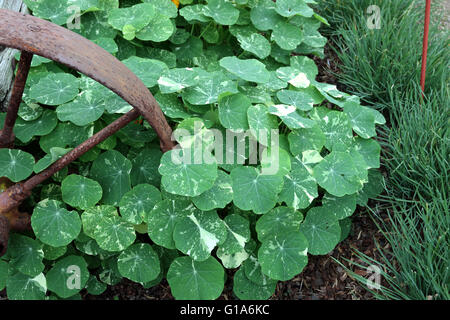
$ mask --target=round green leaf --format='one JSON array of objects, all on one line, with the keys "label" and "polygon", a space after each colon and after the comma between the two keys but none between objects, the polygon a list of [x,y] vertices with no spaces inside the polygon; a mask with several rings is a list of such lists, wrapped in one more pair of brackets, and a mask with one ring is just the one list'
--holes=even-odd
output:
[{"label": "round green leaf", "polygon": [[[32,121],[38,119],[42,114],[44,110],[39,104],[35,103],[31,103],[27,104],[25,103],[21,103],[18,112],[18,116],[22,119],[26,121]],[[37,57],[39,56],[34,56]]]},{"label": "round green leaf", "polygon": [[78,126],[84,126],[99,119],[104,112],[105,108],[103,104],[104,97],[91,90],[87,90],[89,91],[84,91],[74,100],[66,104],[59,106],[56,110],[57,116],[60,121],[70,121]]},{"label": "round green leaf", "polygon": [[257,105],[253,105],[248,108],[247,115],[250,129],[252,133],[259,142],[264,145],[269,145],[272,135],[271,130],[274,129],[274,130],[278,129],[278,123],[277,118],[273,115],[269,113],[269,109],[266,105],[258,104]]},{"label": "round green leaf", "polygon": [[173,22],[167,17],[163,15],[158,15],[151,20],[149,24],[137,33],[136,34],[136,38],[146,41],[161,42],[168,40],[171,37],[175,30],[175,26]]},{"label": "round green leaf", "polygon": [[225,274],[223,268],[218,261],[211,257],[206,260],[201,262],[195,261],[188,257],[182,257],[174,259],[167,273],[167,279],[174,297],[179,300],[213,300],[218,298],[223,291],[225,279]]},{"label": "round green leaf", "polygon": [[152,211],[148,215],[147,221],[148,227],[148,233],[152,241],[161,246],[170,249],[175,249],[175,243],[173,239],[173,232],[176,224],[181,217],[191,215],[196,209],[188,200],[173,200],[165,199],[155,205]]},{"label": "round green leaf", "polygon": [[264,59],[270,55],[271,50],[271,46],[269,41],[265,37],[258,33],[253,33],[249,35],[241,33],[237,34],[237,39],[241,46],[243,50],[247,51],[252,53],[261,59]]},{"label": "round green leaf", "polygon": [[86,261],[81,256],[70,255],[60,260],[50,269],[46,275],[47,279],[48,289],[56,294],[61,298],[68,298],[76,294],[84,288],[89,278],[90,274],[88,270]]},{"label": "round green leaf", "polygon": [[220,208],[222,209],[233,200],[233,193],[231,180],[230,176],[219,169],[218,176],[212,188],[206,191],[200,195],[192,198],[193,203],[201,210],[206,211]]},{"label": "round green leaf", "polygon": [[310,1],[300,0],[278,0],[276,3],[276,11],[281,15],[285,17],[291,17],[295,15],[300,15],[306,17],[312,17],[314,13],[313,9],[312,9],[306,4]]},{"label": "round green leaf", "polygon": [[153,208],[155,204],[162,200],[161,194],[159,190],[155,187],[151,185],[147,184],[141,184],[136,186],[130,191],[125,194],[122,198],[119,204],[121,216],[127,221],[133,224],[139,224],[143,222],[143,221],[147,221],[147,217],[149,213]]},{"label": "round green leaf", "polygon": [[269,113],[278,116],[286,125],[290,130],[305,128],[311,128],[315,126],[316,122],[301,116],[301,115],[297,110],[297,108],[291,105],[285,105],[281,104],[279,105],[273,105],[269,107]]},{"label": "round green leaf", "polygon": [[83,233],[92,238],[95,238],[95,230],[98,229],[98,224],[100,220],[110,217],[114,216],[118,216],[117,210],[114,206],[106,205],[100,205],[102,206],[97,206],[87,209],[81,216],[83,227]]},{"label": "round green leaf", "polygon": [[283,21],[278,23],[277,23],[273,29],[273,33],[272,34],[271,39],[277,43],[281,49],[288,50],[295,50],[302,42],[304,38],[302,30],[298,27]]},{"label": "round green leaf", "polygon": [[308,241],[309,245],[308,252],[314,255],[325,255],[335,248],[339,241],[341,233],[341,231],[338,220],[330,209],[325,207],[314,207],[308,211],[304,222],[300,227],[300,231],[304,234]]},{"label": "round green leaf", "polygon": [[184,119],[190,116],[182,103],[178,98],[178,94],[164,94],[158,93],[154,96],[161,108],[161,109],[166,116],[175,119]]},{"label": "round green leaf", "polygon": [[146,87],[150,88],[156,85],[158,80],[164,72],[168,69],[167,65],[163,62],[158,60],[144,58],[133,56],[122,61],[126,66],[142,80]]},{"label": "round green leaf", "polygon": [[31,86],[29,93],[30,98],[40,103],[47,105],[59,105],[73,100],[79,93],[77,78],[70,74],[66,73],[49,73],[46,77],[42,78],[39,82]]},{"label": "round green leaf", "polygon": [[42,262],[44,255],[42,248],[42,244],[38,241],[22,235],[18,234],[12,234],[9,240],[8,248],[8,252],[10,257],[10,267],[12,267],[16,270],[22,273],[31,277],[34,277],[40,274],[44,269],[44,265]]},{"label": "round green leaf", "polygon": [[251,236],[250,231],[249,221],[241,216],[236,214],[232,214],[225,217],[224,221],[223,221],[227,231],[227,235],[226,239],[220,246],[220,250],[225,253],[229,255],[242,252],[245,248],[246,243],[250,240]]},{"label": "round green leaf", "polygon": [[178,92],[186,88],[197,84],[199,79],[197,72],[191,68],[176,68],[165,71],[158,80],[159,87],[162,93],[165,94]]},{"label": "round green leaf", "polygon": [[321,151],[325,143],[326,139],[325,135],[322,131],[318,126],[311,127],[313,128],[298,129],[290,133],[288,137],[290,148],[291,153],[295,156],[299,155],[305,151],[312,150]]},{"label": "round green leaf", "polygon": [[4,148],[0,150],[0,175],[8,178],[14,182],[18,182],[25,179],[33,172],[34,160],[33,156],[28,153],[18,149],[8,149]]},{"label": "round green leaf", "polygon": [[285,234],[278,234],[268,238],[263,243],[258,252],[258,259],[261,265],[262,272],[273,279],[284,281],[291,279],[301,272],[307,263],[308,242],[304,235],[300,232],[293,232]]},{"label": "round green leaf", "polygon": [[223,243],[227,236],[227,230],[222,220],[220,219],[215,211],[203,212],[199,210],[194,210],[190,215],[181,217],[176,224],[173,233],[173,237],[177,249],[186,254],[196,261],[203,261],[209,258],[212,250],[219,244]]},{"label": "round green leaf", "polygon": [[379,143],[375,140],[371,139],[364,139],[357,137],[354,141],[354,149],[360,153],[363,157],[367,165],[367,168],[380,168],[380,159],[381,147]]},{"label": "round green leaf", "polygon": [[131,175],[131,182],[132,186],[144,183],[148,183],[159,187],[159,184],[161,177],[158,172],[158,169],[162,155],[161,150],[156,148],[145,148],[140,150],[135,158],[131,159],[132,166]]},{"label": "round green leaf", "polygon": [[313,178],[306,168],[302,167],[297,167],[287,174],[284,178],[284,185],[279,197],[279,200],[285,202],[287,206],[296,209],[302,209],[306,208],[311,204],[314,199],[318,197],[318,189],[316,180]]},{"label": "round green leaf", "polygon": [[251,9],[250,17],[253,24],[258,30],[262,31],[266,31],[271,30],[281,21],[284,19],[275,11],[275,3],[270,0],[265,0],[259,2],[256,6]]},{"label": "round green leaf", "polygon": [[239,17],[239,10],[234,7],[231,3],[224,0],[208,0],[208,4],[202,8],[202,13],[206,16],[213,18],[216,22],[222,25],[234,25],[237,21]]},{"label": "round green leaf", "polygon": [[205,105],[217,102],[219,100],[219,96],[226,93],[230,94],[238,93],[237,86],[235,82],[231,80],[222,72],[216,71],[218,72],[205,73],[200,75],[199,81],[197,85],[190,87],[183,91],[183,99],[185,99],[190,103],[194,105]]},{"label": "round green leaf", "polygon": [[352,101],[349,101],[344,104],[344,112],[348,117],[352,125],[353,130],[362,138],[367,139],[376,136],[375,123],[375,116],[373,112],[369,108],[361,106],[360,104]]},{"label": "round green leaf", "polygon": [[99,295],[103,293],[107,288],[107,285],[97,280],[97,276],[93,275],[90,275],[89,279],[86,285],[87,292],[92,295]]},{"label": "round green leaf", "polygon": [[131,190],[130,171],[131,173],[132,163],[119,152],[114,150],[110,150],[99,155],[92,164],[90,171],[90,176],[100,184],[103,190],[103,195],[102,200],[104,204],[117,205],[125,193]]},{"label": "round green leaf", "polygon": [[6,281],[6,292],[9,300],[43,300],[47,291],[47,282],[45,277],[42,273],[34,277],[27,276],[19,272],[12,275],[9,275]]},{"label": "round green leaf", "polygon": [[117,265],[121,275],[135,282],[139,282],[141,283],[151,281],[158,277],[160,270],[160,262],[157,254],[148,243],[138,243],[129,247],[119,255]]},{"label": "round green leaf", "polygon": [[57,125],[58,121],[55,112],[48,110],[44,110],[42,114],[38,119],[31,121],[25,121],[21,119],[17,119],[16,123],[14,127],[14,133],[19,140],[24,143],[28,142],[35,136],[44,136],[50,133],[54,130]]},{"label": "round green leaf", "polygon": [[277,281],[270,278],[262,272],[261,265],[256,256],[252,255],[243,263],[242,267],[246,276],[246,278],[255,284],[259,286],[267,286],[276,285]]},{"label": "round green leaf", "polygon": [[128,247],[135,241],[136,237],[135,230],[132,224],[117,216],[105,216],[104,218],[98,221],[98,226],[94,231],[94,237],[100,247],[101,248],[107,251],[115,252],[124,250]]},{"label": "round green leaf", "polygon": [[282,176],[276,175],[262,175],[256,168],[250,167],[240,167],[233,169],[231,173],[234,203],[237,207],[243,210],[251,210],[258,214],[266,213],[276,205],[278,199],[278,195],[282,189],[283,185],[283,180]]},{"label": "round green leaf", "polygon": [[62,182],[61,187],[63,201],[72,206],[84,209],[94,206],[102,197],[102,189],[99,183],[91,179],[81,176],[73,174],[66,177]]},{"label": "round green leaf", "polygon": [[305,91],[283,90],[277,92],[277,96],[281,103],[294,106],[300,110],[304,111],[308,111],[312,109],[315,102],[314,98],[313,98],[309,92]]},{"label": "round green leaf", "polygon": [[81,221],[77,211],[69,211],[65,209],[60,201],[46,199],[39,202],[34,209],[31,218],[31,225],[37,238],[46,244],[56,247],[67,245],[77,237],[81,230]]},{"label": "round green leaf", "polygon": [[241,94],[237,94],[224,97],[219,102],[219,119],[224,128],[236,130],[242,129],[245,130],[249,128],[248,126],[247,109],[251,106],[251,102],[245,95]]},{"label": "round green leaf", "polygon": [[337,147],[348,147],[352,144],[353,138],[352,128],[349,120],[346,114],[342,112],[336,111],[328,111],[319,116],[318,122],[319,126],[324,134],[326,138],[325,142],[325,146],[328,150],[332,151]]},{"label": "round green leaf", "polygon": [[269,82],[270,78],[270,74],[267,70],[265,65],[261,62],[255,59],[241,60],[234,56],[232,57],[227,57],[223,58],[219,61],[221,67],[222,67],[231,73],[244,80],[251,82],[261,83],[265,83]]},{"label": "round green leaf", "polygon": [[333,213],[338,220],[341,220],[351,216],[355,212],[356,208],[356,195],[354,194],[341,197],[336,197],[327,193],[324,196],[322,200],[322,206]]},{"label": "round green leaf", "polygon": [[[161,183],[166,191],[179,195],[195,197],[212,188],[217,177],[217,163],[212,159],[214,163],[207,163],[203,158],[203,151],[194,149],[174,149],[164,154],[161,159],[161,163],[158,170],[162,177]],[[196,158],[200,158],[199,164],[195,163]]]},{"label": "round green leaf", "polygon": [[44,244],[42,250],[43,248],[44,256],[45,260],[49,260],[49,261],[58,259],[59,258],[64,255],[67,251],[67,247],[65,246],[59,247],[55,247]]},{"label": "round green leaf", "polygon": [[357,165],[357,161],[347,153],[334,151],[326,156],[323,161],[316,165],[313,170],[313,176],[321,187],[325,188],[329,193],[335,196],[340,197],[353,194],[362,188],[360,175],[362,174]]},{"label": "round green leaf", "polygon": [[261,217],[256,224],[256,231],[258,235],[258,239],[263,242],[278,235],[293,233],[298,232],[301,223],[303,219],[303,215],[299,212],[293,209],[285,207],[277,207]]},{"label": "round green leaf", "polygon": [[148,25],[151,19],[156,16],[156,9],[152,4],[148,3],[142,3],[126,8],[116,8],[109,11],[108,18],[108,23],[113,27],[118,30],[122,30],[125,26],[129,25],[133,26],[137,31],[143,28]]},{"label": "round green leaf", "polygon": [[266,300],[270,298],[275,292],[276,286],[276,282],[272,282],[266,286],[262,286],[258,285],[251,281],[246,277],[245,273],[241,267],[234,275],[233,282],[233,292],[239,299],[244,300]]}]

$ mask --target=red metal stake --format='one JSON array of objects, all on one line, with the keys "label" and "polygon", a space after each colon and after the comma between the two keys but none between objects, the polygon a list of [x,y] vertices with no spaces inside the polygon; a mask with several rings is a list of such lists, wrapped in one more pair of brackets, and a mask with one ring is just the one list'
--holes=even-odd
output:
[{"label": "red metal stake", "polygon": [[422,95],[424,94],[425,86],[426,71],[427,61],[428,41],[429,33],[430,15],[431,9],[431,0],[426,0],[425,18],[424,25],[423,51],[422,55],[422,59],[421,78],[420,83],[422,91]]}]

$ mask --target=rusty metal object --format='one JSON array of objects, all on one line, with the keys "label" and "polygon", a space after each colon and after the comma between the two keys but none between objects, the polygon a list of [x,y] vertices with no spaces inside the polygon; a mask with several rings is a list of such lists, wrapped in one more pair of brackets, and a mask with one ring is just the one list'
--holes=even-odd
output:
[{"label": "rusty metal object", "polygon": [[6,253],[8,244],[9,236],[9,222],[7,218],[1,215],[0,216],[0,256],[2,256]]},{"label": "rusty metal object", "polygon": [[20,212],[16,207],[14,209],[4,214],[0,215],[0,256],[7,252],[9,236],[10,231],[14,231],[21,232],[31,230],[31,217],[29,214]]},{"label": "rusty metal object", "polygon": [[72,150],[53,163],[50,167],[36,175],[23,182],[12,185],[0,194],[0,216],[4,215],[18,207],[31,193],[32,189],[75,160],[119,130],[137,118],[138,118],[139,114],[137,110],[133,109],[101,130]]},{"label": "rusty metal object", "polygon": [[[7,252],[6,251],[8,246],[8,241],[10,230],[15,231],[22,231],[31,230],[31,217],[28,213],[20,213],[17,207],[7,212],[0,212],[0,256]],[[4,177],[0,177],[0,191],[4,192],[3,191],[9,187],[13,186],[15,183]]]},{"label": "rusty metal object", "polygon": [[0,45],[14,48],[42,56],[61,63],[90,77],[107,87],[121,97],[137,110],[153,128],[160,139],[162,152],[165,152],[174,148],[174,144],[171,138],[172,131],[156,100],[140,79],[115,57],[102,48],[78,34],[55,24],[32,16],[6,10],[0,8]]},{"label": "rusty metal object", "polygon": [[13,132],[13,128],[16,121],[19,108],[30,68],[33,54],[25,51],[22,51],[17,71],[7,112],[4,125],[3,130],[0,130],[0,148],[12,148],[13,146],[15,137]]},{"label": "rusty metal object", "polygon": [[19,231],[30,229],[30,218],[28,214],[19,212],[18,207],[31,193],[32,189],[52,175],[128,124],[142,115],[154,129],[160,140],[160,145],[163,152],[173,149],[175,145],[171,138],[172,131],[156,100],[139,78],[122,63],[106,51],[92,42],[73,32],[47,21],[35,17],[6,10],[0,9],[0,45],[18,49],[22,51],[19,69],[15,81],[13,98],[9,107],[3,131],[0,135],[0,147],[10,147],[14,140],[13,129],[32,57],[36,54],[63,64],[84,74],[99,82],[117,94],[130,104],[134,109],[112,123],[62,157],[47,169],[25,181],[11,186],[0,194],[0,256],[6,251],[10,229]]}]

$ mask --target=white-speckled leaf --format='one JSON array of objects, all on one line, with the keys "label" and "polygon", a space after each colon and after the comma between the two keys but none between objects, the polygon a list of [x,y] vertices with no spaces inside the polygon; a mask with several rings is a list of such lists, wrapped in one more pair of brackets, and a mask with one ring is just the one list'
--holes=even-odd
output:
[{"label": "white-speckled leaf", "polygon": [[123,250],[130,246],[134,242],[136,238],[135,230],[133,225],[118,216],[106,216],[98,222],[98,227],[94,231],[94,237],[100,247],[105,250],[114,252]]},{"label": "white-speckled leaf", "polygon": [[223,171],[219,170],[218,172],[218,176],[212,188],[206,191],[200,195],[192,198],[193,203],[202,211],[207,211],[220,208],[221,210],[232,201],[233,197],[232,183],[231,178],[228,174]]},{"label": "white-speckled leaf", "polygon": [[147,217],[150,212],[157,203],[162,200],[161,194],[159,190],[152,185],[146,184],[141,184],[136,186],[131,190],[124,195],[121,200],[119,204],[121,216],[127,221],[131,223],[136,225],[142,223],[143,221],[147,221]]},{"label": "white-speckled leaf", "polygon": [[58,106],[56,110],[57,116],[60,121],[70,121],[76,125],[80,126],[84,126],[99,119],[105,111],[105,107],[103,103],[104,97],[96,92],[91,90],[87,90],[82,92],[76,99],[68,103]]},{"label": "white-speckled leaf", "polygon": [[173,232],[175,225],[181,217],[190,215],[196,210],[195,206],[190,201],[184,200],[173,200],[165,199],[156,204],[153,209],[147,216],[148,233],[152,241],[161,246],[170,249],[175,249],[175,243],[173,239]]},{"label": "white-speckled leaf", "polygon": [[275,236],[284,234],[295,233],[299,231],[300,225],[303,219],[302,213],[291,208],[283,207],[277,207],[267,213],[257,220],[256,229],[259,241],[263,242],[270,238]]},{"label": "white-speckled leaf", "polygon": [[0,176],[6,177],[14,182],[18,182],[28,177],[33,171],[33,167],[35,163],[34,159],[32,155],[28,153],[18,149],[12,149],[2,148],[0,151]]},{"label": "white-speckled leaf", "polygon": [[132,168],[131,162],[120,153],[114,150],[110,150],[105,152],[98,156],[96,160],[93,163],[90,170],[90,176],[102,185],[103,193],[102,201],[105,204],[117,205],[124,194],[131,189],[130,173]]},{"label": "white-speckled leaf", "polygon": [[74,207],[85,209],[94,206],[102,197],[102,189],[99,183],[91,179],[75,174],[71,174],[64,179],[61,184],[61,189],[63,201]]},{"label": "white-speckled leaf", "polygon": [[[76,294],[84,288],[90,276],[86,261],[81,256],[70,255],[59,260],[46,274],[48,289],[53,292],[61,298],[68,298]],[[76,285],[79,280],[79,287]]]},{"label": "white-speckled leaf", "polygon": [[196,210],[187,216],[181,217],[175,226],[173,236],[175,242],[176,248],[196,261],[203,261],[209,258],[213,249],[218,245],[224,242],[227,236],[227,230],[222,220],[220,219],[215,211],[202,212],[201,210]]},{"label": "white-speckled leaf", "polygon": [[218,108],[219,112],[219,118],[220,122],[224,128],[235,130],[239,130],[240,129],[245,130],[249,128],[248,124],[248,120],[247,113],[248,109],[251,105],[250,99],[246,96],[240,93],[226,96],[224,98],[220,99]]},{"label": "white-speckled leaf", "polygon": [[168,69],[167,65],[163,62],[158,60],[144,58],[133,56],[122,61],[127,67],[143,81],[144,85],[150,88],[156,85],[158,81],[162,74]]},{"label": "white-speckled leaf", "polygon": [[157,278],[160,272],[160,262],[157,254],[149,244],[145,243],[138,243],[129,247],[119,255],[117,265],[121,275],[135,282],[143,283],[151,281]]},{"label": "white-speckled leaf", "polygon": [[234,25],[237,21],[239,17],[239,10],[234,7],[231,3],[225,0],[208,0],[208,4],[202,7],[202,13],[206,16],[213,18],[216,22],[222,25]]},{"label": "white-speckled leaf", "polygon": [[255,167],[239,167],[232,170],[231,175],[233,192],[234,196],[233,201],[237,207],[243,210],[252,210],[259,215],[267,212],[275,206],[278,200],[278,195],[282,189],[283,185],[283,177],[279,175],[263,175]]},{"label": "white-speckled leaf", "polygon": [[31,219],[31,225],[36,236],[39,240],[46,244],[56,247],[67,245],[77,237],[81,230],[81,221],[79,215],[76,211],[69,211],[64,208],[64,204],[60,201],[47,199],[40,201],[35,207]]},{"label": "white-speckled leaf", "polygon": [[73,100],[79,94],[78,85],[78,79],[72,75],[67,73],[50,73],[35,84],[30,87],[29,96],[32,99],[40,103],[47,105],[59,105]]},{"label": "white-speckled leaf", "polygon": [[294,169],[284,177],[284,185],[279,197],[279,200],[285,202],[287,206],[293,208],[297,210],[307,208],[311,204],[314,199],[318,197],[318,188],[316,180],[313,178],[306,168],[302,167],[297,167]]},{"label": "white-speckled leaf", "polygon": [[275,105],[269,106],[269,113],[278,116],[286,125],[286,126],[292,130],[303,128],[312,128],[316,123],[316,122],[307,118],[301,116],[297,110],[296,106],[290,105],[278,104],[280,105]]},{"label": "white-speckled leaf", "polygon": [[270,79],[270,74],[263,63],[255,59],[251,59],[241,60],[234,56],[230,57],[225,57],[220,60],[220,64],[224,69],[244,80],[257,83],[267,83]]},{"label": "white-speckled leaf", "polygon": [[308,248],[308,242],[304,235],[300,232],[290,232],[292,233],[280,234],[267,238],[258,251],[258,259],[261,265],[262,272],[273,279],[284,281],[291,279],[301,272],[306,265],[308,260],[307,256]]},{"label": "white-speckled leaf", "polygon": [[[215,181],[217,177],[217,164],[214,159],[211,159],[212,163],[206,163],[201,150],[191,148],[187,149],[175,149],[165,153],[161,159],[161,164],[159,168],[159,172],[162,176],[161,182],[165,190],[174,194],[193,197],[199,195],[213,187]],[[199,164],[196,164],[195,158],[199,158],[197,162]]]}]

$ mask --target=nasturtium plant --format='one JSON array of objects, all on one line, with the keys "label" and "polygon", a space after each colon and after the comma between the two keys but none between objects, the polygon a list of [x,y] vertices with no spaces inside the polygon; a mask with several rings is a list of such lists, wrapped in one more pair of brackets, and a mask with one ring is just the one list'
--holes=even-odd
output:
[{"label": "nasturtium plant", "polygon": [[[166,278],[175,299],[218,299],[226,282],[232,284],[235,297],[241,299],[268,299],[273,295],[278,281],[290,280],[303,271],[310,255],[326,255],[350,233],[352,214],[382,191],[383,177],[379,171],[381,146],[376,139],[376,126],[386,123],[381,113],[361,104],[359,98],[340,91],[336,86],[317,81],[319,70],[312,57],[323,57],[326,40],[318,29],[327,20],[314,13],[311,0],[71,0],[81,23],[78,29],[66,0],[24,0],[33,15],[71,29],[107,50],[139,77],[154,96],[174,132],[177,147],[163,154],[155,131],[139,117],[36,188],[27,205],[32,207],[31,224],[32,232],[11,234],[8,252],[0,261],[0,291],[5,287],[9,299],[78,299],[83,291],[96,296],[125,278],[150,288]],[[99,83],[48,59],[34,56],[14,131],[16,149],[0,149],[0,176],[17,183],[44,170],[68,152],[132,108],[126,101]],[[0,113],[0,130],[6,114]]]}]

